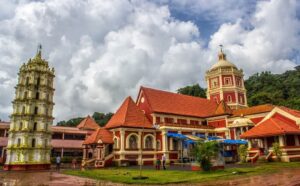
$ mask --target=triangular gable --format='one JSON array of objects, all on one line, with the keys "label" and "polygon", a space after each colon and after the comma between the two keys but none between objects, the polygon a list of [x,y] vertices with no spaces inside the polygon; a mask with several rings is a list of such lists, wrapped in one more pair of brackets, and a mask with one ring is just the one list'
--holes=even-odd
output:
[{"label": "triangular gable", "polygon": [[95,130],[99,128],[100,128],[98,124],[97,124],[93,118],[88,115],[87,117],[80,122],[77,126],[78,129],[82,129]]},{"label": "triangular gable", "polygon": [[223,115],[228,114],[229,116],[232,112],[231,108],[226,104],[224,100],[221,100],[221,101],[218,105],[214,114],[217,115]]},{"label": "triangular gable", "polygon": [[113,144],[113,137],[112,132],[111,132],[108,130],[104,128],[99,128],[89,136],[83,143],[84,144],[102,143],[109,144]]},{"label": "triangular gable", "polygon": [[110,128],[125,127],[144,128],[153,128],[152,125],[145,115],[143,111],[139,109],[139,108],[134,102],[131,97],[127,97],[117,111],[109,121],[106,125],[105,128]]},{"label": "triangular gable", "polygon": [[295,121],[297,125],[300,125],[300,115],[299,113],[299,118],[295,113],[296,111],[296,113],[300,111],[298,111],[286,108],[287,107],[277,106],[268,114],[267,114],[263,120],[256,125],[258,125],[268,119],[271,118],[277,113],[287,118]]}]

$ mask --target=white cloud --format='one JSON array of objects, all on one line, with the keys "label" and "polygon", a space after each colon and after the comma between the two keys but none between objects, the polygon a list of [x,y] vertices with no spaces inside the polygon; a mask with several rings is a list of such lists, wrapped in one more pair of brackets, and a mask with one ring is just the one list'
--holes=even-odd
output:
[{"label": "white cloud", "polygon": [[[55,106],[54,115],[58,120],[67,119],[74,116],[82,116],[98,111],[106,112],[115,110],[127,95],[135,97],[140,85],[150,86],[163,89],[175,90],[188,84],[199,82],[205,86],[204,78],[205,72],[216,60],[216,54],[220,43],[224,44],[231,60],[244,69],[247,75],[262,70],[282,71],[296,65],[290,54],[299,49],[296,43],[299,43],[299,21],[295,16],[295,2],[262,2],[258,4],[257,9],[249,20],[251,24],[250,30],[243,17],[248,14],[245,9],[240,10],[242,14],[236,13],[230,16],[230,20],[234,20],[234,16],[243,15],[238,19],[222,24],[217,32],[213,34],[208,44],[200,39],[200,31],[192,21],[185,22],[172,17],[168,6],[153,3],[148,1],[105,0],[101,1],[93,0],[88,1],[74,0],[49,0],[40,2],[21,1],[14,4],[10,3],[9,10],[0,14],[0,87],[2,91],[0,95],[0,118],[6,119],[11,111],[11,101],[14,95],[14,87],[17,81],[16,76],[19,66],[33,56],[37,43],[41,42],[44,46],[44,55],[56,70],[55,89]],[[228,5],[213,3],[211,7],[224,9]],[[213,8],[205,7],[194,7],[199,9],[204,8],[211,16],[216,14],[209,11]],[[285,11],[279,9],[284,6]],[[287,30],[281,27],[290,28]]]}]

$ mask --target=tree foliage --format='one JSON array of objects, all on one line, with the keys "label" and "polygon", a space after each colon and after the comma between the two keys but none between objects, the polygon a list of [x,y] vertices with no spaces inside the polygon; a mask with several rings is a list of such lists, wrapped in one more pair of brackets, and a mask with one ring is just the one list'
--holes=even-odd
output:
[{"label": "tree foliage", "polygon": [[211,162],[212,158],[216,157],[218,152],[220,148],[218,143],[215,141],[211,141],[205,142],[201,141],[197,143],[195,148],[194,149],[194,153],[196,160],[200,163],[201,167],[204,171],[208,171],[211,170],[212,164]]},{"label": "tree foliage", "polygon": [[[108,122],[113,115],[113,113],[108,113],[94,112],[94,115],[93,113],[92,117],[96,122],[98,125],[102,127],[103,126]],[[85,118],[83,117],[75,117],[77,118],[73,118],[66,121],[59,121],[57,124],[57,126],[64,126],[75,127]]]},{"label": "tree foliage", "polygon": [[202,88],[199,84],[193,84],[195,85],[188,86],[181,88],[180,87],[177,91],[177,93],[187,95],[198,97],[206,98],[206,89]]},{"label": "tree foliage", "polygon": [[254,106],[256,105],[270,103],[270,104],[286,106],[290,108],[296,109],[300,109],[300,66],[296,66],[294,70],[287,71],[282,74],[272,74],[271,72],[267,72],[257,73],[249,77],[245,82],[245,86],[247,90],[248,102],[249,106]]},{"label": "tree foliage", "polygon": [[248,153],[248,147],[245,145],[240,145],[238,148],[238,153],[240,161],[241,162],[243,163],[246,162],[246,158]]},{"label": "tree foliage", "polygon": [[282,155],[282,151],[280,147],[279,143],[273,143],[272,145],[272,149],[274,154],[276,157],[279,162],[280,160]]}]

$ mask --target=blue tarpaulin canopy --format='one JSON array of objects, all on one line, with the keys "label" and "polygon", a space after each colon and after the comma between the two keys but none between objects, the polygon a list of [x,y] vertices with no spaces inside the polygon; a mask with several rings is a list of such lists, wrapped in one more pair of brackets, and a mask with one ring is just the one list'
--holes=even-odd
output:
[{"label": "blue tarpaulin canopy", "polygon": [[243,140],[235,140],[229,139],[225,139],[220,143],[227,144],[238,145],[243,144],[247,144],[247,141]]},{"label": "blue tarpaulin canopy", "polygon": [[187,137],[185,135],[176,133],[172,133],[168,132],[167,135],[169,137],[181,139],[187,139]]}]

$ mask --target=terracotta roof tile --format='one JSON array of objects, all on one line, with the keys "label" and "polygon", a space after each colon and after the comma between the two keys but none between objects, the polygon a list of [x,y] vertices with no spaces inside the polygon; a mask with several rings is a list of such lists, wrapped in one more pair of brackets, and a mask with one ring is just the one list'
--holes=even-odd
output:
[{"label": "terracotta roof tile", "polygon": [[99,126],[95,121],[93,118],[88,115],[85,119],[81,121],[79,125],[77,125],[77,128],[82,129],[90,129],[95,130],[99,128]]},{"label": "terracotta roof tile", "polygon": [[231,114],[232,112],[231,108],[226,104],[224,100],[221,100],[221,101],[218,105],[216,110],[214,114],[217,115]]},{"label": "terracotta roof tile", "polygon": [[86,144],[99,143],[99,141],[100,139],[102,143],[108,144],[112,144],[113,142],[113,137],[112,133],[108,130],[104,128],[98,128],[94,133],[85,140],[83,144]]},{"label": "terracotta roof tile", "polygon": [[150,122],[146,117],[143,111],[139,109],[132,99],[131,97],[127,97],[115,114],[113,116],[106,125],[105,128],[109,128],[126,127],[134,127],[143,128],[141,127],[148,128],[152,128],[152,126]]},{"label": "terracotta roof tile", "polygon": [[269,112],[276,106],[269,104],[265,104],[263,105],[254,106],[246,108],[245,108],[234,110],[233,111],[233,116],[249,115],[254,114]]},{"label": "terracotta roof tile", "polygon": [[300,130],[298,126],[295,124],[287,123],[279,119],[275,118],[270,118],[260,123],[248,131],[242,134],[241,137],[242,138],[254,138],[259,137],[274,136],[286,134],[300,134]]},{"label": "terracotta roof tile", "polygon": [[299,117],[300,119],[300,111],[298,110],[294,110],[283,106],[279,106],[279,108],[283,110],[296,117]]},{"label": "terracotta roof tile", "polygon": [[55,148],[80,148],[80,149],[82,148],[83,140],[68,140],[56,139],[52,139],[51,142],[52,147]]},{"label": "terracotta roof tile", "polygon": [[144,93],[145,97],[149,103],[151,108],[154,112],[163,113],[173,114],[178,115],[192,116],[197,117],[205,117],[213,115],[217,107],[217,105],[214,101],[203,98],[179,94],[160,90],[153,89],[151,88],[141,87],[140,93],[141,91]]}]

